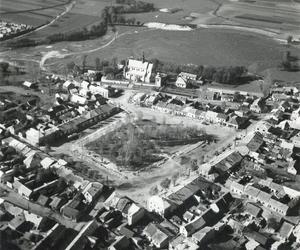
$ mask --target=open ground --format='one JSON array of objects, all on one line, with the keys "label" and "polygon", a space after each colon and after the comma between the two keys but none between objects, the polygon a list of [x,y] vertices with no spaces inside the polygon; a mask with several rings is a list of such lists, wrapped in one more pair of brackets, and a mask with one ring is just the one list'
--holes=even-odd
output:
[{"label": "open ground", "polygon": [[50,1],[34,0],[18,1],[2,0],[0,6],[1,20],[8,21],[30,25],[35,27],[40,26],[49,22],[58,15],[65,10],[66,5],[72,1],[70,0],[58,0]]},{"label": "open ground", "polygon": [[[277,67],[280,62],[285,51],[290,50],[293,55],[300,56],[300,48],[288,47],[263,35],[234,29],[226,29],[222,26],[212,26],[212,29],[201,28],[191,31],[172,31],[150,30],[146,28],[128,27],[117,27],[118,38],[110,30],[105,37],[87,41],[75,42],[62,42],[47,46],[40,46],[32,48],[20,49],[13,51],[4,51],[0,56],[9,60],[34,60],[39,61],[47,53],[55,51],[45,63],[51,71],[64,68],[67,62],[74,61],[81,64],[83,54],[88,56],[88,64],[93,67],[97,56],[101,60],[114,58],[124,59],[130,56],[139,57],[144,53],[147,58],[157,58],[164,61],[175,62],[181,64],[189,63],[218,66],[251,66],[259,74],[265,74],[267,69],[276,79],[285,80],[300,78],[299,72],[288,73],[279,71]],[[154,0],[145,0],[154,3],[157,9],[164,8],[178,9],[175,13],[154,12],[139,14],[132,14],[136,19],[145,18],[140,21],[159,21],[169,23],[187,23],[208,24],[198,15],[208,15],[214,18],[222,19],[222,21],[208,23],[221,25],[228,24],[228,19],[233,18],[244,21],[246,18],[236,18],[237,8],[247,7],[240,15],[249,15],[253,12],[257,17],[260,13],[257,9],[261,6],[269,13],[277,7],[282,20],[286,16],[286,23],[298,15],[297,2],[287,5],[288,1],[276,1],[276,4],[269,1],[250,3],[221,0],[217,1],[209,0],[198,1],[194,0],[183,1],[179,0],[163,0],[158,2]],[[51,25],[30,34],[29,38],[43,37],[52,33],[64,32],[88,26],[98,21],[102,9],[114,2],[110,0],[83,0],[77,2],[70,10]],[[190,21],[183,18],[192,14],[194,18]],[[262,27],[259,22],[248,27]],[[236,20],[230,24],[238,24]],[[24,2],[33,3],[30,0]],[[260,22],[269,23],[263,20]],[[275,18],[270,14],[270,18]]]},{"label": "open ground", "polygon": [[[102,60],[110,60],[115,57],[119,60],[130,57],[140,57],[144,53],[147,59],[156,58],[163,61],[174,62],[180,64],[197,64],[219,66],[238,66],[242,65],[254,69],[259,74],[264,74],[266,69],[273,69],[269,72],[276,75],[276,79],[286,80],[286,77],[293,79],[299,78],[299,72],[292,72],[287,74],[278,70],[278,66],[282,59],[285,51],[290,50],[293,55],[300,56],[300,50],[296,48],[286,46],[266,37],[238,31],[217,29],[199,29],[192,31],[175,31],[145,30],[145,28],[138,28],[133,31],[128,31],[128,29],[120,30],[120,33],[128,33],[117,39],[107,46],[97,50],[92,49],[104,45],[100,41],[106,41],[114,37],[108,36],[104,39],[98,39],[93,41],[69,43],[67,46],[64,42],[57,45],[61,54],[71,54],[65,58],[53,58],[46,62],[54,67],[51,69],[58,69],[64,67],[69,60],[81,64],[83,54],[88,55],[87,62],[92,68],[95,64],[95,58],[98,57]],[[41,46],[40,50],[52,50],[55,48],[47,49]]]},{"label": "open ground", "polygon": [[[91,169],[99,171],[104,181],[108,179],[111,185],[115,186],[119,192],[129,195],[140,203],[145,205],[150,189],[155,185],[159,185],[160,182],[166,178],[171,178],[173,174],[177,172],[181,174],[181,178],[185,179],[189,178],[187,165],[180,164],[180,153],[183,152],[193,158],[198,158],[209,154],[212,155],[218,150],[225,147],[231,143],[236,134],[234,130],[230,128],[221,128],[216,125],[204,125],[193,119],[184,119],[167,114],[160,113],[151,109],[139,107],[128,103],[128,100],[135,91],[126,91],[125,95],[115,99],[115,102],[125,107],[127,111],[131,113],[132,118],[142,115],[143,119],[154,120],[158,123],[168,122],[166,124],[185,126],[197,126],[197,127],[205,130],[208,134],[212,134],[217,138],[217,142],[209,144],[210,145],[200,143],[184,145],[176,148],[176,152],[171,150],[168,158],[141,171],[125,171],[125,170],[118,172],[107,169],[100,161],[95,161],[95,157],[84,157],[79,154],[74,154],[74,145],[78,145],[81,149],[82,154],[88,154],[85,147],[81,145],[82,138],[62,145],[58,147],[52,147],[53,154],[57,154],[64,153],[71,156],[76,160],[81,161]],[[100,126],[95,126],[94,131],[99,129],[104,131],[106,125],[103,124]],[[93,133],[93,129],[88,131]],[[98,158],[102,158],[100,155]]]}]

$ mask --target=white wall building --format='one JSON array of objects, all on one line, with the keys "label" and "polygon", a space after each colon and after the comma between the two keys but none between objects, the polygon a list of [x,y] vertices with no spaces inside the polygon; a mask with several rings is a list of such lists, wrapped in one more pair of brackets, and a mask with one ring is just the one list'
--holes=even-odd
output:
[{"label": "white wall building", "polygon": [[131,80],[135,82],[141,82],[150,83],[151,73],[152,75],[153,64],[149,62],[131,59],[129,59],[127,65],[124,69],[124,77],[129,80]]}]

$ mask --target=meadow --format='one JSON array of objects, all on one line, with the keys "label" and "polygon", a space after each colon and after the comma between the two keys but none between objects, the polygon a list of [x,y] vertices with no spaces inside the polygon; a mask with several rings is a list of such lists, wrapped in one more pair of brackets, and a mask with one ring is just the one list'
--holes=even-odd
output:
[{"label": "meadow", "polygon": [[[66,11],[66,8],[71,5],[71,0],[18,0],[14,1],[8,0],[1,0],[0,10],[1,18],[2,20],[19,23],[23,23],[37,27],[47,24],[53,20],[57,16]],[[27,38],[32,38],[36,39],[43,38],[51,34],[68,32],[81,29],[92,25],[100,21],[100,15],[103,8],[111,3],[111,0],[87,0],[83,1],[77,1],[73,7],[53,23],[27,35]]]},{"label": "meadow", "polygon": [[1,20],[19,23],[22,23],[36,27],[40,26],[49,22],[54,18],[65,10],[65,5],[69,4],[70,0],[52,0],[54,1],[46,0],[24,0],[26,1],[16,0],[13,1],[9,0],[1,0],[0,9]]},{"label": "meadow", "polygon": [[[163,61],[174,62],[180,64],[186,64],[190,63],[195,64],[221,66],[249,66],[255,63],[260,71],[269,68],[277,67],[282,58],[283,52],[286,51],[286,46],[278,43],[273,40],[263,36],[255,35],[244,32],[228,30],[214,29],[199,29],[192,31],[172,31],[150,30],[137,30],[137,33],[130,34],[118,39],[108,47],[89,55],[89,64],[93,64],[95,57],[99,57],[101,60],[115,57],[119,59],[123,59],[131,56],[136,57],[140,57],[144,53],[147,58],[157,58]],[[300,55],[297,49],[290,48],[291,52]]]}]

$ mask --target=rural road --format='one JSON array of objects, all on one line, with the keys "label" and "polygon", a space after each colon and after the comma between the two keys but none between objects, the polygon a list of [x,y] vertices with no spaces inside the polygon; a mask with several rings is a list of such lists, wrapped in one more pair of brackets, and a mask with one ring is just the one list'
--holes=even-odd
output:
[{"label": "rural road", "polygon": [[46,67],[45,66],[46,61],[51,58],[64,58],[68,56],[93,53],[97,51],[101,50],[109,46],[117,39],[126,35],[137,33],[149,31],[154,29],[146,29],[148,30],[136,31],[130,31],[119,34],[118,31],[114,33],[114,35],[112,39],[103,45],[100,46],[92,49],[74,52],[68,53],[63,53],[59,51],[50,51],[44,54],[41,59],[40,62],[40,69],[46,71],[47,71]]},{"label": "rural road", "polygon": [[[76,0],[72,0],[66,7],[65,5],[65,11],[64,11],[56,16],[55,18],[48,23],[45,24],[29,32],[19,36],[13,38],[11,39],[17,38],[19,38],[18,39],[33,33],[37,31],[41,30],[51,25],[55,22],[61,17],[68,13],[75,5],[76,4]],[[44,9],[42,8],[41,8],[37,10]],[[26,12],[28,11],[27,9]],[[60,5],[62,5],[61,3]]]}]

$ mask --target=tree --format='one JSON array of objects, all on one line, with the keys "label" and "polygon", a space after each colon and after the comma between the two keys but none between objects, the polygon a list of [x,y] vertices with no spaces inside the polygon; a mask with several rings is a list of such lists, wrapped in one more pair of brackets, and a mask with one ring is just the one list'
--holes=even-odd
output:
[{"label": "tree", "polygon": [[156,195],[158,192],[158,188],[156,184],[155,186],[151,187],[150,191],[149,192],[150,195]]},{"label": "tree", "polygon": [[68,72],[74,71],[73,70],[75,66],[75,63],[72,61],[71,61],[67,63],[66,67]]},{"label": "tree", "polygon": [[173,186],[177,185],[176,184],[177,179],[178,181],[179,176],[179,172],[175,172],[177,173],[173,174],[171,178]]},{"label": "tree", "polygon": [[84,73],[86,69],[87,57],[89,56],[85,55],[84,54],[82,61],[82,73]]},{"label": "tree", "polygon": [[290,44],[293,42],[293,36],[289,35],[287,38],[287,43]]},{"label": "tree", "polygon": [[63,178],[61,176],[58,180],[57,184],[56,185],[56,192],[59,193],[63,192],[67,185]]},{"label": "tree", "polygon": [[101,63],[99,58],[97,56],[95,59],[95,69],[98,71],[102,70],[101,69]]},{"label": "tree", "polygon": [[204,162],[204,155],[200,155],[198,161],[198,165],[202,165]]},{"label": "tree", "polygon": [[44,150],[47,154],[51,152],[51,147],[48,143],[47,145],[46,143],[45,148]]},{"label": "tree", "polygon": [[7,73],[9,67],[9,63],[7,62],[0,62],[0,71],[4,72],[2,73]]},{"label": "tree", "polygon": [[196,171],[198,168],[198,164],[196,159],[192,159],[190,162],[190,167],[191,171]]},{"label": "tree", "polygon": [[166,178],[160,182],[160,186],[165,189],[169,188],[170,184],[171,184],[171,180],[168,178]]},{"label": "tree", "polygon": [[267,224],[269,228],[272,228],[276,230],[279,228],[280,224],[280,222],[279,222],[273,217],[272,217],[267,220]]}]

